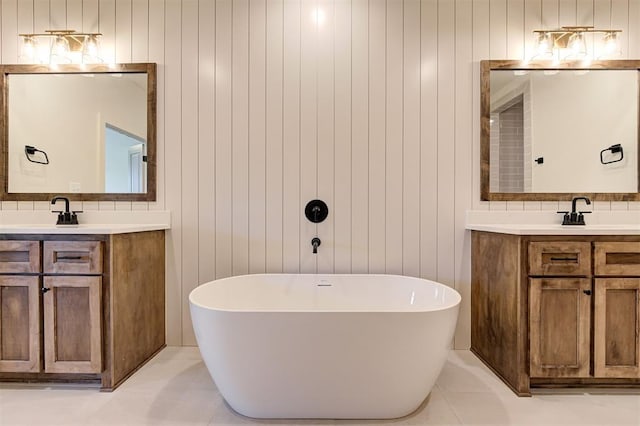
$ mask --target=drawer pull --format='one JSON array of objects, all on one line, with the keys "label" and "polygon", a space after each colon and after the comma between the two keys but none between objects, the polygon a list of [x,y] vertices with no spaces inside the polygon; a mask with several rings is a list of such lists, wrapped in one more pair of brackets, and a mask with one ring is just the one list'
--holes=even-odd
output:
[{"label": "drawer pull", "polygon": [[590,290],[583,290],[583,292],[585,295],[589,295],[589,297],[592,293],[592,291]]},{"label": "drawer pull", "polygon": [[41,288],[42,293],[46,293],[46,292],[50,291],[50,288],[44,287]]},{"label": "drawer pull", "polygon": [[81,260],[84,258],[81,256],[57,256],[57,260]]},{"label": "drawer pull", "polygon": [[576,257],[551,257],[550,260],[553,261],[563,261],[578,262],[578,258]]}]

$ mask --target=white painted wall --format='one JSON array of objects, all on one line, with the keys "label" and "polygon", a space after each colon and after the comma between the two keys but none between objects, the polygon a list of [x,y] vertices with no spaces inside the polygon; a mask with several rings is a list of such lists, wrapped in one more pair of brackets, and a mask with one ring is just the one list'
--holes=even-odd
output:
[{"label": "white painted wall", "polygon": [[[286,271],[387,272],[423,276],[456,287],[464,296],[455,343],[459,349],[470,346],[470,233],[464,229],[466,209],[524,210],[559,210],[559,202],[481,202],[479,187],[479,60],[521,58],[533,29],[593,23],[622,29],[624,57],[640,58],[640,0],[616,0],[610,1],[574,0],[250,0],[2,0],[0,12],[1,59],[4,64],[18,62],[18,33],[64,27],[104,33],[103,47],[117,62],[158,62],[158,200],[152,203],[110,202],[84,202],[80,207],[86,210],[170,209],[173,224],[167,240],[167,323],[169,344],[194,344],[186,296],[198,283],[233,274]],[[302,210],[308,199],[324,198],[332,209],[328,221],[315,226],[303,219]],[[2,209],[49,209],[46,202],[2,202]],[[596,210],[639,209],[638,203],[595,202]],[[315,234],[324,240],[318,255],[312,256],[309,242]],[[321,26],[314,25],[315,7],[325,11]]]}]

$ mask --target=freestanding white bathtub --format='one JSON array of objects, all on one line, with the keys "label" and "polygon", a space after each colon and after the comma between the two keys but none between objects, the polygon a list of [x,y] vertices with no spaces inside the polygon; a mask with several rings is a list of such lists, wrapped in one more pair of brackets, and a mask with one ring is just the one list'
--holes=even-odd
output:
[{"label": "freestanding white bathtub", "polygon": [[194,289],[189,296],[191,312],[196,338],[204,361],[222,396],[233,409],[245,416],[259,418],[284,418],[387,419],[405,416],[417,409],[429,394],[446,360],[456,323],[461,296],[453,289],[429,280],[389,275],[317,275],[267,274],[239,276],[209,282]]}]

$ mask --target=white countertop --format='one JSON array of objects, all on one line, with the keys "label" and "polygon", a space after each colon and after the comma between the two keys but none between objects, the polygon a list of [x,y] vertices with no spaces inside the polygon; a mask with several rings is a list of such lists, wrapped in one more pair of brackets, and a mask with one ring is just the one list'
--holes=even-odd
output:
[{"label": "white countertop", "polygon": [[552,211],[467,211],[465,228],[469,230],[492,232],[519,235],[640,235],[640,210],[612,211],[598,211],[585,215],[586,225],[561,225],[562,215]]},{"label": "white countertop", "polygon": [[170,229],[170,212],[166,211],[90,211],[78,214],[79,225],[70,225],[55,226],[57,216],[48,211],[22,211],[14,210],[0,212],[0,234],[117,234]]},{"label": "white countertop", "polygon": [[466,229],[478,231],[482,231],[518,235],[640,235],[640,225],[625,224],[609,225],[567,225],[553,224],[544,225],[538,224],[467,224]]},{"label": "white countertop", "polygon": [[32,224],[34,225],[0,225],[0,234],[119,234],[169,229],[169,226],[164,224],[82,224],[73,226],[65,225],[58,226],[53,225]]}]

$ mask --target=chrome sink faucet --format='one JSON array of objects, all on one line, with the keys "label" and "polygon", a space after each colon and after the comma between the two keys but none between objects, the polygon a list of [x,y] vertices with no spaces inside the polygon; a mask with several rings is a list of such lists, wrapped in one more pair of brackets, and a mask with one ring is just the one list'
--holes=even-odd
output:
[{"label": "chrome sink faucet", "polygon": [[576,204],[578,200],[584,200],[587,206],[591,204],[590,199],[584,196],[574,197],[572,200],[572,208],[571,212],[565,211],[558,211],[558,213],[564,214],[563,219],[562,225],[585,225],[584,214],[592,213],[589,211],[576,211]]}]

